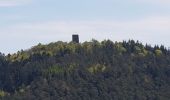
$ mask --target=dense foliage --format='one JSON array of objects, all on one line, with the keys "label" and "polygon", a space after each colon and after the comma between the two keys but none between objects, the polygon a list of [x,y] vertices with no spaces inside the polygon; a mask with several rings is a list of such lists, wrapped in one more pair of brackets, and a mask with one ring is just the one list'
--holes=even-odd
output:
[{"label": "dense foliage", "polygon": [[152,47],[148,45],[143,45],[137,41],[137,42],[132,40],[114,43],[110,40],[106,40],[101,42],[94,40],[90,41],[92,42],[76,43],[71,42],[69,43],[61,42],[51,43],[47,45],[38,44],[38,45],[28,50],[23,50],[19,51],[15,54],[10,54],[6,55],[0,54],[0,100],[170,100],[170,52],[163,46],[158,46]]}]

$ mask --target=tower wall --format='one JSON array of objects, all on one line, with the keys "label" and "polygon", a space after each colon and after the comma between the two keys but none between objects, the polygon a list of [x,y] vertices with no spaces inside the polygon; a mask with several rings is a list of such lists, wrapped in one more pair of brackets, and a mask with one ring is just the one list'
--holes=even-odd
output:
[{"label": "tower wall", "polygon": [[79,43],[79,35],[74,34],[73,36],[72,34],[72,41],[76,43]]}]

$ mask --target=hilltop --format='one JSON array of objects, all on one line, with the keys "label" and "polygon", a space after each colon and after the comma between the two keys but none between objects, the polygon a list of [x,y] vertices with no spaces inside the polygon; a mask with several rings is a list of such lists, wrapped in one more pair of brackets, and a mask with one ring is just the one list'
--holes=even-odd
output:
[{"label": "hilltop", "polygon": [[170,100],[170,51],[163,46],[156,46],[152,47],[149,45],[144,45],[137,41],[132,40],[120,42],[113,42],[109,40],[105,40],[99,43],[96,39],[89,42],[79,43],[70,42],[70,43],[59,41],[54,43],[46,44],[48,45],[39,44],[35,46],[28,50],[21,50],[14,54],[3,55],[2,53],[0,56],[0,99],[5,100]]}]

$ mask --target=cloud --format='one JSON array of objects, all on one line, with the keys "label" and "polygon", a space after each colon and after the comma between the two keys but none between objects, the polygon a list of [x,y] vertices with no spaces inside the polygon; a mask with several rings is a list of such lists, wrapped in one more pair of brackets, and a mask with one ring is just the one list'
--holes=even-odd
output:
[{"label": "cloud", "polygon": [[[4,41],[9,41],[9,48],[11,48],[11,44],[13,46],[18,46],[19,44],[20,49],[23,48],[29,48],[27,47],[40,43],[38,42],[45,43],[49,43],[49,42],[62,40],[63,41],[71,41],[71,34],[77,33],[80,34],[81,41],[88,41],[92,39],[93,38],[99,40],[110,39],[114,41],[120,41],[124,40],[133,39],[138,40],[144,43],[148,43],[153,45],[156,44],[163,44],[166,46],[170,46],[170,40],[169,42],[170,32],[169,28],[170,26],[170,17],[155,16],[151,17],[145,18],[138,20],[125,21],[107,20],[99,20],[93,21],[95,20],[83,21],[78,20],[70,21],[55,21],[37,22],[23,23],[17,24],[0,29],[0,35],[4,37],[0,37],[0,43],[1,47],[3,45]],[[6,48],[8,43],[5,43]],[[8,38],[3,38],[6,37]]]},{"label": "cloud", "polygon": [[0,7],[8,7],[20,5],[26,4],[31,2],[31,0],[0,0]]},{"label": "cloud", "polygon": [[152,16],[154,17],[150,17],[142,19],[126,21],[107,20],[85,21],[80,21],[76,20],[72,21],[53,21],[41,22],[23,23],[15,25],[10,27],[12,31],[28,33],[69,33],[76,32],[85,33],[89,32],[94,33],[92,32],[99,33],[107,33],[120,32],[118,33],[127,32],[138,32],[149,31],[147,32],[156,31],[158,34],[158,32],[169,31],[170,23],[170,17],[156,17]]}]

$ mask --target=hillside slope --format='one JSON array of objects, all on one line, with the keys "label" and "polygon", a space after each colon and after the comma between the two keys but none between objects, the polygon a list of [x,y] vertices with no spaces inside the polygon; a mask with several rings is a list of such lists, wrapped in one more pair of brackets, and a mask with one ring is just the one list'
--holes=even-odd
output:
[{"label": "hillside slope", "polygon": [[61,42],[51,43],[47,45],[38,44],[38,45],[28,50],[23,51],[23,50],[17,52],[16,54],[0,55],[0,100],[170,100],[170,52],[163,46],[158,46],[152,47],[148,45],[144,45],[138,42],[132,40],[114,43],[110,40],[106,40],[101,42],[96,41],[95,39],[90,42],[86,42],[78,44],[70,42],[70,43]]}]

